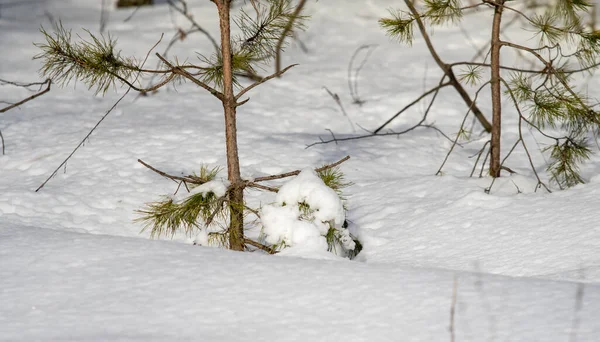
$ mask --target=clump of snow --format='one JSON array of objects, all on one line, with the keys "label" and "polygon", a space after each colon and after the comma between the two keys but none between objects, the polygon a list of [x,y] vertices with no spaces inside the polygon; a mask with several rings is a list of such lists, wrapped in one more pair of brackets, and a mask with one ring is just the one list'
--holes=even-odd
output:
[{"label": "clump of snow", "polygon": [[[334,227],[341,227],[345,219],[345,214],[342,201],[334,190],[325,185],[325,184],[313,169],[306,168],[296,177],[282,186],[279,191],[276,197],[276,202],[282,205],[300,203],[307,203],[314,212],[314,216],[317,221],[324,222],[333,222]],[[324,231],[320,232],[327,233],[326,226]]]},{"label": "clump of snow", "polygon": [[[274,204],[263,206],[261,214],[265,243],[285,247],[294,247],[313,252],[331,249],[326,237],[328,233],[334,235],[344,249],[351,250],[355,249],[355,244],[348,230],[342,227],[345,217],[345,211],[342,201],[337,193],[326,185],[313,169],[303,169],[300,174],[280,188]],[[342,252],[333,248],[334,253]]]},{"label": "clump of snow", "polygon": [[179,193],[173,196],[172,198],[174,202],[180,202],[194,195],[198,194],[202,194],[203,197],[206,197],[209,193],[213,193],[217,198],[221,197],[225,195],[229,186],[230,186],[230,182],[224,178],[220,180],[212,180],[193,188],[188,192],[183,193]]}]

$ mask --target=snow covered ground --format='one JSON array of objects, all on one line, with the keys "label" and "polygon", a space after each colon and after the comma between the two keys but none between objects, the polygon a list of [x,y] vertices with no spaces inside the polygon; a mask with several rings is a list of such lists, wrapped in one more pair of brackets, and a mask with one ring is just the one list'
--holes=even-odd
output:
[{"label": "snow covered ground", "polygon": [[[77,341],[165,341],[182,340],[235,341],[249,340],[450,341],[450,309],[455,298],[454,333],[457,341],[600,341],[600,226],[597,218],[600,201],[600,158],[597,154],[581,170],[587,183],[565,191],[534,191],[536,183],[523,151],[517,150],[507,164],[519,174],[497,180],[490,195],[483,193],[491,179],[467,177],[486,136],[456,149],[440,176],[434,176],[452,143],[432,129],[420,128],[401,136],[304,147],[329,136],[328,128],[338,137],[357,134],[323,87],[339,95],[354,125],[374,129],[426,89],[436,86],[441,74],[418,38],[410,49],[390,41],[377,26],[377,19],[400,2],[389,0],[348,1],[332,0],[312,3],[310,28],[299,35],[308,52],[293,44],[284,56],[284,62],[301,64],[279,79],[250,92],[251,100],[238,111],[242,174],[251,177],[317,166],[351,155],[342,168],[354,185],[348,189],[349,220],[365,246],[357,261],[312,259],[233,252],[189,245],[185,236],[176,236],[174,241],[152,241],[135,218],[143,204],[175,190],[173,185],[136,162],[138,158],[168,172],[190,174],[202,165],[225,165],[220,103],[187,83],[144,98],[129,94],[70,162],[38,194],[34,191],[114,103],[124,89],[95,97],[81,84],[53,89],[50,93],[0,116],[0,129],[5,137],[6,155],[0,157],[0,341],[72,340]],[[50,27],[50,18],[61,19],[66,28],[97,30],[101,0],[0,1],[0,79],[38,81],[39,62],[30,59],[39,52],[32,42],[42,42],[39,26]],[[118,41],[123,54],[143,57],[164,31],[165,39],[157,49],[162,52],[176,25],[187,27],[187,22],[163,4],[141,9],[126,23],[131,11],[111,11],[107,29]],[[466,109],[452,89],[444,89],[427,120],[449,135],[455,134]],[[471,58],[476,49],[466,44],[459,28],[438,28],[433,39],[443,58],[451,61]],[[353,106],[347,86],[347,65],[354,51],[363,44],[378,45],[360,73],[359,91],[366,104]],[[208,39],[194,34],[170,50],[170,56],[193,60],[197,51],[212,51]],[[215,8],[209,1],[190,1],[195,18],[216,36]],[[474,43],[483,45],[488,34],[487,16],[483,15],[464,25]],[[418,106],[388,127],[399,131],[419,121],[424,106]],[[12,101],[31,95],[27,90],[1,85],[0,101]],[[518,133],[514,121],[504,119],[504,151],[508,150]],[[253,203],[273,203],[274,195],[250,192]],[[534,149],[534,164],[544,177],[545,157]],[[589,79],[589,89],[598,89],[598,78]],[[490,112],[484,95],[481,109]],[[537,143],[528,135],[530,147]]]}]

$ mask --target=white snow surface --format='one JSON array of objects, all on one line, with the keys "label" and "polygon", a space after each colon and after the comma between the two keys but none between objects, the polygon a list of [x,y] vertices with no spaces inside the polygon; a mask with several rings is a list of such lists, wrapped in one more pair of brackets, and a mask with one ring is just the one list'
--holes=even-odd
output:
[{"label": "white snow surface", "polygon": [[[497,179],[490,194],[483,193],[492,181],[487,176],[469,178],[477,154],[489,137],[483,136],[454,149],[440,176],[434,176],[452,143],[433,129],[419,128],[402,135],[304,147],[322,138],[351,136],[357,133],[323,87],[339,95],[349,118],[359,127],[374,129],[426,90],[438,84],[441,73],[418,37],[410,48],[388,40],[376,20],[402,3],[394,0],[329,0],[309,3],[310,25],[282,56],[285,64],[300,63],[284,75],[249,92],[250,101],[238,109],[240,161],[244,179],[324,165],[350,154],[351,159],[340,166],[354,186],[347,189],[349,230],[360,238],[365,250],[352,262],[315,249],[292,249],[280,257],[194,246],[182,235],[170,240],[152,241],[135,218],[143,204],[175,192],[177,186],[138,163],[138,158],[170,174],[190,174],[201,165],[226,166],[221,103],[190,84],[180,84],[140,98],[130,93],[59,173],[38,192],[34,192],[123,93],[124,88],[96,97],[79,82],[63,88],[54,85],[50,93],[0,115],[0,127],[6,146],[6,155],[0,155],[0,341],[450,341],[450,314],[456,282],[454,333],[457,341],[600,341],[600,157],[596,154],[580,169],[586,183],[568,190],[549,193],[535,188],[537,183],[525,151],[517,147],[506,164],[518,173]],[[85,37],[84,27],[97,33],[101,0],[0,0],[0,80],[37,81],[40,61],[30,59],[40,51],[31,42],[41,42],[40,25],[51,28],[50,17]],[[142,59],[164,32],[166,36],[156,50],[162,53],[177,25],[187,29],[188,21],[169,10],[164,1],[140,10],[127,21],[133,10],[111,10],[107,28],[124,54]],[[469,60],[489,36],[489,15],[467,16],[462,27],[437,27],[432,40],[446,62]],[[467,109],[453,89],[442,89],[426,121],[453,138]],[[362,106],[354,105],[347,87],[348,63],[356,48],[366,44],[378,45],[358,76]],[[198,51],[213,51],[209,40],[196,33],[175,44],[168,57],[194,62]],[[216,37],[219,24],[211,1],[188,1],[195,19]],[[545,182],[547,159],[536,147],[553,143],[525,131],[534,166]],[[513,108],[504,102],[503,153],[520,137]],[[400,132],[420,120],[426,103],[398,117],[388,128]],[[33,94],[25,89],[1,85],[0,101],[14,102]],[[256,207],[278,202],[275,195],[248,190],[247,198]],[[598,77],[586,79],[591,97],[600,86]],[[490,114],[489,95],[481,93],[481,110]],[[515,40],[521,32],[509,31],[505,34]],[[145,66],[154,67],[158,59],[151,57]],[[514,65],[529,65],[515,58]]]}]

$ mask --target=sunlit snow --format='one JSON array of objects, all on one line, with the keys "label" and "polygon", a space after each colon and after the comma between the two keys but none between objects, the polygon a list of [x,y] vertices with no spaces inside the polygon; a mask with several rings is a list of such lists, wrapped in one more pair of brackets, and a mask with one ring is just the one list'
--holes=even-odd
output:
[{"label": "sunlit snow", "polygon": [[[308,2],[309,25],[285,51],[283,64],[299,63],[279,79],[274,79],[247,93],[250,100],[238,109],[240,163],[244,179],[303,169],[300,176],[271,184],[284,187],[278,195],[252,190],[245,192],[251,206],[262,209],[266,229],[249,221],[249,236],[301,244],[279,254],[241,253],[191,244],[185,233],[155,241],[136,219],[145,203],[176,193],[177,185],[136,162],[140,159],[172,175],[190,175],[202,165],[226,167],[222,106],[211,95],[189,83],[171,85],[145,97],[130,93],[67,164],[38,193],[34,192],[126,90],[118,88],[98,97],[75,81],[62,89],[56,84],[48,94],[0,115],[0,130],[4,136],[6,155],[0,155],[0,341],[450,341],[453,334],[456,341],[600,341],[600,157],[596,154],[580,169],[586,184],[550,194],[539,188],[525,151],[516,149],[506,163],[516,174],[503,174],[486,195],[491,179],[473,164],[487,138],[475,122],[471,141],[456,147],[439,176],[435,174],[453,143],[432,128],[419,128],[402,135],[317,145],[306,150],[305,146],[333,136],[347,137],[376,128],[440,80],[442,74],[418,36],[410,48],[388,39],[376,22],[392,8],[401,8],[402,0],[332,0]],[[41,41],[40,24],[49,30],[56,19],[85,38],[85,29],[98,33],[101,0],[0,0],[0,80],[39,81],[40,61],[31,58],[40,52],[32,43]],[[142,59],[165,32],[155,52],[163,52],[178,28],[189,29],[188,20],[169,9],[166,1],[157,0],[155,5],[134,10],[110,10],[107,28],[123,55]],[[489,15],[465,17],[462,26],[436,27],[433,42],[446,62],[470,60],[489,38]],[[451,88],[441,90],[426,121],[453,139],[468,108]],[[341,226],[345,218],[365,249],[353,261],[327,253],[323,221]],[[321,187],[311,170],[348,155],[352,158],[340,166],[348,181],[346,217],[334,193]],[[198,51],[210,55],[214,49],[206,37],[197,32],[174,44],[167,56],[195,63]],[[366,43],[375,49],[358,76],[360,105],[354,104],[348,88],[348,64],[355,50]],[[219,37],[215,6],[209,0],[188,0],[191,12],[204,29]],[[539,151],[553,142],[525,131],[536,172],[546,181],[547,156]],[[503,152],[507,152],[519,135],[514,109],[505,102]],[[386,129],[399,132],[419,122],[427,105],[425,101],[397,118]],[[0,84],[0,101],[15,102],[33,94],[29,90]],[[315,221],[298,221],[297,201],[306,201],[316,208]],[[214,182],[190,191],[224,193],[223,171]],[[599,78],[594,75],[583,81],[591,96],[598,96]],[[517,25],[504,34],[514,39],[525,39]],[[481,92],[481,110],[491,113],[488,94]],[[348,118],[324,88],[338,95]],[[146,68],[153,68],[158,61],[151,52]],[[506,55],[507,63],[522,64],[516,56]],[[181,188],[175,197],[190,195]],[[271,65],[258,73],[271,74]]]}]

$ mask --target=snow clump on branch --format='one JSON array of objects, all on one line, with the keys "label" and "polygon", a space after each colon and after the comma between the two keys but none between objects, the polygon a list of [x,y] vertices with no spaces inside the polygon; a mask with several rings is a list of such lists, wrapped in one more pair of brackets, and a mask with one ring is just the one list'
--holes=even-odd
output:
[{"label": "snow clump on branch", "polygon": [[343,227],[345,219],[345,211],[343,203],[339,196],[334,190],[327,186],[314,170],[307,168],[292,180],[282,186],[279,190],[274,204],[264,206],[261,211],[262,232],[266,243],[277,248],[296,247],[317,251],[323,251],[327,250],[341,256],[346,256],[346,250],[354,250],[355,244],[348,230]]}]

